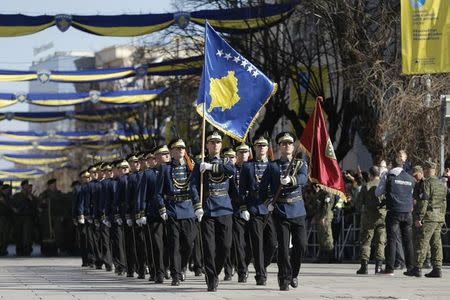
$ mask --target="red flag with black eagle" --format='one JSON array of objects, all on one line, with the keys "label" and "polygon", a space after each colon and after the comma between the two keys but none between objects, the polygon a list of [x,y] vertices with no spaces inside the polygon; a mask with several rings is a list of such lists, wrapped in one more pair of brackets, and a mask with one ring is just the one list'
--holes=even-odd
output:
[{"label": "red flag with black eagle", "polygon": [[317,97],[316,104],[314,111],[311,115],[305,127],[302,135],[300,139],[300,146],[310,158],[310,181],[319,184],[324,190],[339,196],[344,200],[346,199],[345,192],[345,185],[341,170],[338,164],[328,132],[326,123],[324,119],[321,104],[323,98]]}]

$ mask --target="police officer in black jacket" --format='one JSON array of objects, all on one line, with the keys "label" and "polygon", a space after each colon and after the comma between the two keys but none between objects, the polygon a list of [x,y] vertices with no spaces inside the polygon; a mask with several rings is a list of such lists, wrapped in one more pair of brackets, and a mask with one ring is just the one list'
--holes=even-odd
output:
[{"label": "police officer in black jacket", "polygon": [[393,168],[382,177],[379,184],[376,189],[375,194],[377,196],[385,195],[387,212],[386,219],[387,240],[386,253],[386,268],[382,274],[390,275],[394,275],[394,266],[397,240],[400,235],[405,251],[405,256],[407,269],[410,270],[413,266],[412,222],[413,197],[414,183],[414,178],[403,169],[403,161],[398,153],[392,161]]}]

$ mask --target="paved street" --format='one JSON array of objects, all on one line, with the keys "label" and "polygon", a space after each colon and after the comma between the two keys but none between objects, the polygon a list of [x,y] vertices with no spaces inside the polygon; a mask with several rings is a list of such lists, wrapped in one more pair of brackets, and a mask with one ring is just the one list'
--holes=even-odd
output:
[{"label": "paved street", "polygon": [[237,284],[235,275],[232,282],[221,282],[217,293],[205,293],[206,287],[202,278],[194,277],[192,273],[188,274],[187,281],[178,287],[171,287],[169,281],[162,285],[155,285],[147,281],[120,277],[102,270],[87,269],[79,267],[80,261],[75,258],[20,258],[8,257],[0,259],[0,299],[15,299],[20,300],[27,299],[91,299],[95,300],[110,299],[127,299],[131,300],[148,299],[279,299],[338,299],[450,299],[450,286],[447,281],[450,276],[449,267],[444,270],[445,279],[411,278],[406,278],[398,272],[394,277],[388,277],[371,275],[367,276],[355,276],[357,265],[345,264],[326,265],[322,264],[305,264],[302,269],[301,286],[288,292],[280,292],[277,287],[276,280],[276,266],[270,266],[268,285],[264,287],[255,286],[252,273],[247,284]]}]

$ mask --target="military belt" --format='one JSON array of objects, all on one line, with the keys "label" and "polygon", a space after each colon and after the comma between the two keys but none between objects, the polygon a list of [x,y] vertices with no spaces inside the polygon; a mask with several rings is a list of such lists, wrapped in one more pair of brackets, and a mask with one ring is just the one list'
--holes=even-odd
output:
[{"label": "military belt", "polygon": [[191,196],[189,195],[165,195],[165,199],[169,201],[178,202],[190,201],[191,200]]},{"label": "military belt", "polygon": [[302,197],[303,196],[298,195],[300,196],[291,197],[293,198],[280,197],[277,201],[277,203],[288,203],[288,204],[297,202],[303,200]]},{"label": "military belt", "polygon": [[224,191],[209,191],[209,196],[218,197],[224,196],[228,196],[228,192]]}]

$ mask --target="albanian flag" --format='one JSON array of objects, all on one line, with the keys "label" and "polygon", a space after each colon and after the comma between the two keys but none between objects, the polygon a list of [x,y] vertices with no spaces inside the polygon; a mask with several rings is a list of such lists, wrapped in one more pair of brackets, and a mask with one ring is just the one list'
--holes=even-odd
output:
[{"label": "albanian flag", "polygon": [[318,96],[315,108],[307,123],[300,140],[300,146],[310,158],[310,181],[319,184],[324,190],[339,196],[344,200],[346,199],[345,192],[345,184],[343,179],[341,170],[338,164],[330,138],[328,133],[321,106],[322,98]]}]

